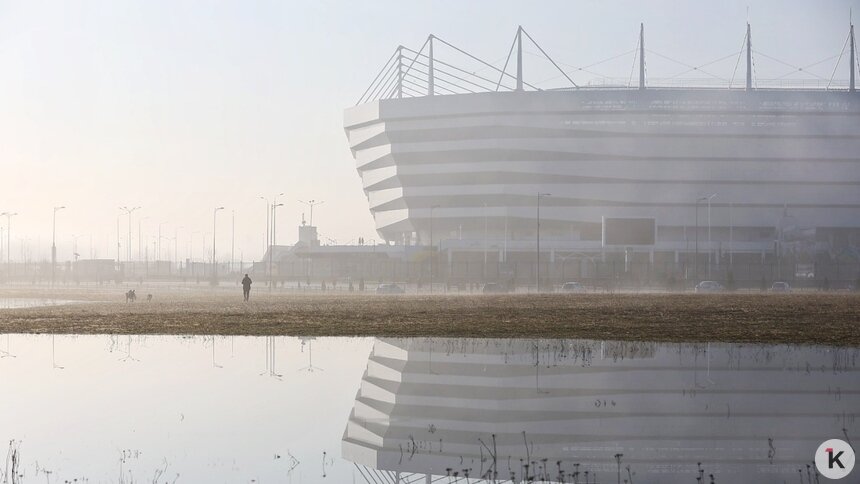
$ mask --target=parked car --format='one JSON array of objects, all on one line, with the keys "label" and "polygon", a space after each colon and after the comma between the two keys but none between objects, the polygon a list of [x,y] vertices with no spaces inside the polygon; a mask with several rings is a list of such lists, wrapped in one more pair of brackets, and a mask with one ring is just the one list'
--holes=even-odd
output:
[{"label": "parked car", "polygon": [[723,292],[725,289],[723,285],[718,282],[714,281],[702,281],[695,286],[695,292],[700,293],[706,293]]},{"label": "parked car", "polygon": [[402,294],[405,292],[403,288],[395,284],[382,284],[377,287],[376,292],[378,294]]},{"label": "parked car", "polygon": [[566,282],[560,287],[560,292],[565,293],[586,293],[586,288],[581,283],[577,282]]},{"label": "parked car", "polygon": [[503,286],[497,283],[486,283],[482,288],[482,292],[486,294],[487,293],[502,293],[506,292]]},{"label": "parked car", "polygon": [[780,293],[790,293],[791,291],[790,285],[788,283],[779,281],[781,282],[774,282],[771,288],[771,292]]}]

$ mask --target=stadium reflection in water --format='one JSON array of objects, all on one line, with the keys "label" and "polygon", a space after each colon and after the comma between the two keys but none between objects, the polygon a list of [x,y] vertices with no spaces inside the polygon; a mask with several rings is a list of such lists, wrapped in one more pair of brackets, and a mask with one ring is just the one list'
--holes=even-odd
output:
[{"label": "stadium reflection in water", "polygon": [[582,341],[484,340],[376,341],[343,440],[344,457],[355,462],[370,483],[379,475],[408,482],[437,482],[433,476],[469,477],[469,482],[521,481],[582,482],[696,482],[777,482],[816,479],[808,468],[817,445],[830,438],[857,435],[856,413],[860,407],[857,351],[777,346],[717,344],[704,345]]},{"label": "stadium reflection in water", "polygon": [[286,337],[60,336],[0,335],[0,442],[10,447],[0,451],[18,456],[16,472],[30,481],[128,482],[158,478],[158,482],[277,482],[458,483],[539,481],[577,483],[638,483],[713,482],[816,482],[811,462],[814,449],[827,438],[857,438],[860,401],[859,349],[738,344],[683,344],[570,340],[295,338]]}]

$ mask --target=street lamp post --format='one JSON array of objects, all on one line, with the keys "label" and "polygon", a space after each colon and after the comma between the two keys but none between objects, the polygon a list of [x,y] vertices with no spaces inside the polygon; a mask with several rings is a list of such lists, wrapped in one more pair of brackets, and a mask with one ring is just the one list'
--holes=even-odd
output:
[{"label": "street lamp post", "polygon": [[699,225],[698,210],[699,202],[707,200],[707,197],[701,197],[696,199],[695,204],[695,241],[694,250],[695,254],[694,261],[694,267],[695,281],[697,285],[699,281],[698,263],[699,261],[698,254],[699,230]]},{"label": "street lamp post", "polygon": [[707,197],[708,207],[708,267],[707,271],[709,281],[711,278],[712,255],[713,249],[712,250],[711,228],[711,200],[718,195],[715,193]]},{"label": "street lamp post", "polygon": [[430,287],[430,292],[432,295],[433,289],[433,279],[434,271],[435,255],[435,251],[433,235],[433,217],[434,209],[439,207],[439,205],[434,205],[430,207],[430,247],[431,251],[430,270],[430,275],[429,279]]},{"label": "street lamp post", "polygon": [[[167,244],[165,252],[166,252],[165,261],[167,262],[168,266],[168,273],[170,272],[171,268],[171,261],[172,259],[169,244]],[[160,238],[168,242],[172,240],[172,238],[166,235],[165,235]]]},{"label": "street lamp post", "polygon": [[12,249],[11,244],[11,217],[19,214],[10,212],[3,212],[0,216],[7,216],[6,245],[6,255],[7,277],[11,274],[11,253]]},{"label": "street lamp post", "polygon": [[138,222],[138,247],[137,260],[143,260],[142,245],[142,240],[143,242],[142,233],[142,221],[147,219],[150,217],[139,217]]},{"label": "street lamp post", "polygon": [[140,206],[130,208],[125,206],[119,208],[120,210],[126,214],[128,218],[127,252],[127,258],[126,262],[131,264],[132,256],[131,230],[131,214],[142,207],[138,207]]},{"label": "street lamp post", "polygon": [[271,247],[269,251],[269,278],[270,276],[269,287],[271,291],[273,284],[273,255],[274,247],[276,244],[276,215],[277,207],[283,206],[283,203],[277,203],[276,196],[272,204],[272,236]]},{"label": "street lamp post", "polygon": [[[264,200],[267,202],[266,211],[266,245],[264,255],[268,251],[269,259],[267,267],[269,290],[272,290],[272,261],[273,259],[272,248],[275,242],[275,223],[274,219],[276,210],[275,206],[277,203],[277,196],[284,196],[284,191],[272,197],[271,202],[269,198],[261,196],[259,198]],[[265,263],[265,258],[263,260]],[[282,206],[283,204],[278,205]]]},{"label": "street lamp post", "polygon": [[552,195],[549,193],[538,193],[537,196],[536,227],[537,232],[536,237],[537,244],[536,245],[536,262],[537,266],[536,271],[536,292],[540,293],[540,203],[541,197],[548,196]]},{"label": "street lamp post", "polygon": [[261,196],[259,198],[266,201],[266,230],[264,252],[263,258],[263,262],[265,262],[265,258],[266,252],[268,252],[270,248],[270,232],[269,234],[270,226],[270,221],[271,203],[268,198]]},{"label": "street lamp post", "polygon": [[310,213],[310,217],[309,222],[310,226],[313,226],[313,208],[315,205],[319,205],[325,202],[323,201],[317,201],[312,199],[312,200],[307,201],[297,200],[301,203],[305,204],[309,206]]},{"label": "street lamp post", "polygon": [[188,248],[188,257],[190,262],[191,268],[191,272],[192,278],[195,274],[194,263],[194,256],[193,258],[194,249],[193,251],[194,243],[193,239],[194,235],[201,232],[196,231],[192,231],[189,237]]},{"label": "street lamp post", "polygon": [[53,287],[55,284],[56,252],[56,247],[55,243],[56,235],[56,215],[57,211],[65,208],[65,206],[55,206],[53,210],[52,229],[52,246],[51,251],[52,255],[51,278],[51,286]]},{"label": "street lamp post", "polygon": [[161,222],[158,226],[158,234],[156,261],[160,260],[161,256],[162,256],[161,247],[161,241],[162,237],[161,232],[161,228],[162,226],[167,224],[167,222]]},{"label": "street lamp post", "polygon": [[[309,216],[310,214],[309,222],[309,226],[313,227],[313,206],[322,204],[325,201],[319,201],[312,199],[307,201],[299,200],[298,201],[303,204],[307,205],[309,208]],[[312,259],[306,259],[306,273],[309,282],[313,269],[312,268]]]},{"label": "street lamp post", "polygon": [[201,256],[201,261],[203,264],[203,269],[202,274],[205,278],[205,259],[206,249],[205,245],[206,241],[206,236],[211,234],[207,232],[206,233],[202,233]]},{"label": "street lamp post", "polygon": [[78,239],[79,239],[85,236],[86,235],[74,235],[73,233],[72,237],[73,243],[73,256],[76,263],[80,255],[78,249]]},{"label": "street lamp post", "polygon": [[213,273],[213,284],[217,284],[217,270],[216,247],[216,230],[217,212],[225,208],[222,206],[214,209],[213,212],[213,244],[212,251]]},{"label": "street lamp post", "polygon": [[274,197],[272,204],[272,228],[271,233],[272,245],[276,245],[276,231],[277,227],[276,218],[277,208],[285,205],[277,202],[277,197]]},{"label": "street lamp post", "polygon": [[729,268],[730,272],[733,272],[733,203],[730,203],[729,206]]},{"label": "street lamp post", "polygon": [[117,215],[116,222],[116,264],[118,267],[121,262],[121,255],[120,250],[121,252],[120,221],[121,215]]},{"label": "street lamp post", "polygon": [[487,271],[488,249],[488,227],[487,206],[486,201],[483,205],[484,231],[483,238],[483,256],[482,277],[482,281],[485,285],[487,281]]},{"label": "street lamp post", "polygon": [[178,249],[178,235],[179,229],[183,229],[185,226],[179,226],[175,227],[174,238],[173,237],[174,243],[174,264],[177,265],[177,269],[181,274],[181,264]]}]

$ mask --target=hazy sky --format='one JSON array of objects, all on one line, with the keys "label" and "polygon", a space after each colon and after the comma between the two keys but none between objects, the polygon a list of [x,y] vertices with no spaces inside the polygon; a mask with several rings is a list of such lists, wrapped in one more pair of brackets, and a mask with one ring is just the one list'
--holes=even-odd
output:
[{"label": "hazy sky", "polygon": [[[160,222],[163,235],[172,236],[179,226],[180,255],[184,258],[193,231],[195,259],[202,254],[201,234],[212,233],[212,207],[223,205],[217,233],[218,254],[229,254],[231,209],[236,217],[236,257],[258,258],[264,249],[265,203],[257,197],[285,192],[278,220],[278,242],[293,243],[304,208],[296,199],[326,200],[313,213],[321,235],[346,243],[377,237],[342,128],[343,108],[353,105],[398,43],[415,47],[431,32],[501,66],[517,25],[521,23],[564,68],[586,65],[635,48],[639,22],[645,22],[648,49],[696,66],[739,51],[749,7],[755,49],[793,65],[806,66],[839,54],[847,35],[850,1],[454,1],[138,1],[0,1],[0,211],[20,212],[13,220],[13,258],[20,254],[20,237],[30,239],[32,256],[49,254],[52,206],[68,205],[57,220],[59,259],[71,258],[72,235],[80,235],[79,252],[88,257],[90,235],[99,257],[115,257],[118,206],[142,206],[133,223],[133,249],[137,248],[137,216],[143,217],[143,234],[149,246]],[[687,68],[651,54],[647,63],[650,78],[670,78]],[[600,75],[627,79],[632,65],[632,54],[590,69]],[[757,78],[776,78],[791,72],[791,68],[760,55],[756,60]],[[830,78],[836,58],[810,68],[810,74],[789,75],[795,79]],[[713,73],[730,78],[737,58],[731,57],[708,67]],[[548,72],[526,65],[526,78],[537,81]],[[584,83],[595,75],[580,73],[573,78]],[[845,59],[836,77],[847,78]],[[124,245],[127,218],[120,223]]]}]

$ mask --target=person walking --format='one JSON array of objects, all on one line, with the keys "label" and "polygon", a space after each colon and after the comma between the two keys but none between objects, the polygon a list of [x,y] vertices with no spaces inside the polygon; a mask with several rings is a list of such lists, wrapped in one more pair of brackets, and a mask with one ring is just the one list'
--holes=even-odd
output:
[{"label": "person walking", "polygon": [[244,301],[249,301],[250,292],[251,288],[252,281],[246,272],[243,278],[241,282],[242,282],[244,297]]}]

